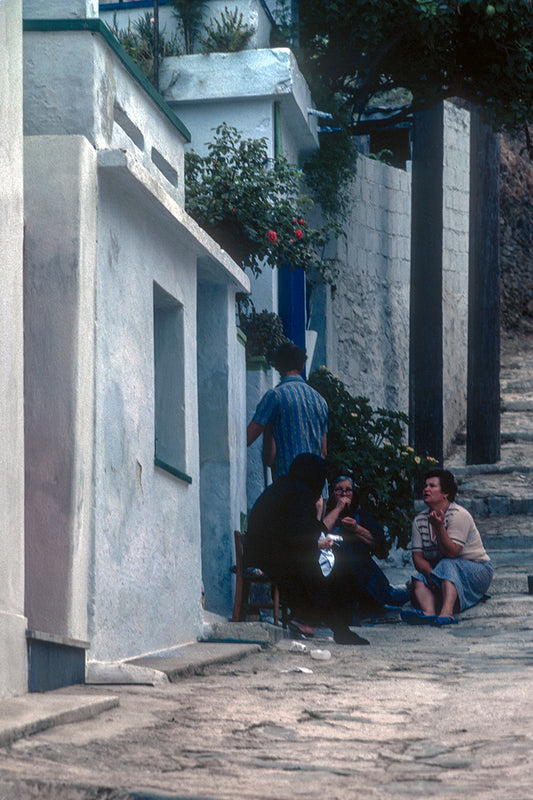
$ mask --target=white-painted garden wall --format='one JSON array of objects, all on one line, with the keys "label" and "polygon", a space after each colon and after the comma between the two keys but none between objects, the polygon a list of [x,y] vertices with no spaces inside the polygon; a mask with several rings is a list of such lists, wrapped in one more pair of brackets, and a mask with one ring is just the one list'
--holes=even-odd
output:
[{"label": "white-painted garden wall", "polygon": [[410,244],[410,174],[361,155],[357,163],[357,173],[353,187],[353,205],[345,226],[346,237],[341,237],[337,244],[338,275],[332,288],[320,287],[313,297],[311,323],[320,333],[313,367],[324,364],[341,378],[351,393],[368,397],[373,405],[406,411],[408,407]]},{"label": "white-painted garden wall", "polygon": [[0,51],[3,67],[0,77],[0,99],[2,111],[2,133],[0,137],[0,250],[0,281],[2,296],[0,311],[0,433],[2,444],[0,459],[0,521],[2,555],[0,559],[0,697],[26,692],[27,683],[26,648],[26,620],[24,612],[24,437],[23,336],[23,185],[22,90],[22,13],[20,0],[8,0],[0,4]]}]

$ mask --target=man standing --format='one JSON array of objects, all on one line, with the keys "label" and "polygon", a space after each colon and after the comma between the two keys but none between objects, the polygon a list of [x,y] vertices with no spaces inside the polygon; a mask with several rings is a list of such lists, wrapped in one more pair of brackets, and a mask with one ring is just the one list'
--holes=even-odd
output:
[{"label": "man standing", "polygon": [[252,444],[261,434],[265,434],[264,459],[266,465],[273,467],[275,462],[275,478],[288,474],[289,468],[295,457],[302,453],[310,453],[325,458],[327,446],[327,427],[328,409],[326,401],[318,392],[308,385],[302,376],[306,360],[305,350],[291,342],[279,346],[274,358],[274,365],[281,377],[281,382],[273,389],[267,391],[257,406],[254,416],[247,429],[247,445]]}]

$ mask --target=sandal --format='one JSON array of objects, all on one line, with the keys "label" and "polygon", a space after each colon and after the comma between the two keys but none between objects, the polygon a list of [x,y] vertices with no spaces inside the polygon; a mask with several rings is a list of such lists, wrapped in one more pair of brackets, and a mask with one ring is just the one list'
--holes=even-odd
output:
[{"label": "sandal", "polygon": [[433,624],[437,617],[433,615],[426,615],[419,609],[410,608],[400,611],[400,618],[405,622],[412,625],[428,625]]},{"label": "sandal", "polygon": [[454,624],[458,624],[458,620],[451,616],[443,616],[441,617],[435,617],[431,624],[434,626],[441,626]]}]

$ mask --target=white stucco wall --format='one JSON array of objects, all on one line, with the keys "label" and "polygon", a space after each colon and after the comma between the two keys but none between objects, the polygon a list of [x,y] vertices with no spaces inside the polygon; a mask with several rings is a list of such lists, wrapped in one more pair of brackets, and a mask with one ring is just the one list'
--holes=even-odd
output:
[{"label": "white stucco wall", "polygon": [[[152,210],[136,196],[125,199],[123,189],[101,169],[99,185],[96,368],[94,596],[91,600],[90,638],[92,658],[110,659],[161,648],[196,637],[200,623],[201,577],[199,499],[198,428],[196,380],[196,268],[193,253],[184,251],[169,221]],[[186,471],[193,479],[190,484],[154,466],[154,411],[153,280],[183,305],[185,338],[183,357],[185,361]]]},{"label": "white stucco wall", "polygon": [[[213,507],[224,530],[227,562],[231,562],[232,532],[245,506],[243,491],[245,409],[243,395],[244,352],[236,340],[235,291],[247,291],[250,282],[236,264],[183,212],[183,187],[172,187],[150,153],[155,144],[168,163],[183,163],[183,132],[143,86],[134,81],[100,32],[95,33],[63,31],[29,33],[26,43],[28,93],[27,123],[29,153],[27,177],[29,235],[27,241],[28,353],[31,357],[28,446],[31,450],[32,568],[38,579],[30,591],[33,617],[44,632],[90,640],[89,658],[110,659],[123,658],[193,640],[201,631],[202,549],[197,340],[197,295],[200,284],[216,287],[225,305],[221,319],[207,315],[207,332],[215,321],[223,326],[204,376],[218,359],[224,369],[222,391],[228,413],[225,437],[226,494],[223,506]],[[183,342],[177,354],[183,378],[181,453],[170,469],[155,465],[154,351],[154,283],[181,309]],[[70,88],[70,65],[61,72],[54,56],[70,51],[84,76]],[[116,108],[127,116],[118,132]],[[218,344],[224,340],[223,360]]]},{"label": "white stucco wall", "polygon": [[245,138],[266,136],[273,147],[274,127],[274,102],[279,102],[282,128],[285,132],[282,138],[288,160],[292,163],[300,163],[304,157],[318,150],[317,118],[308,114],[308,109],[313,105],[309,89],[290,50],[286,48],[275,48],[240,52],[172,57],[163,60],[160,75],[161,90],[165,99],[190,130],[196,131],[192,145],[197,152],[202,152],[202,144],[212,138],[211,130],[224,121],[236,127]]},{"label": "white stucco wall", "polygon": [[466,418],[468,319],[469,218],[470,189],[469,185],[470,127],[470,113],[450,103],[444,103],[444,153],[443,176],[444,191],[443,204],[443,383],[444,390],[443,405],[445,451],[452,441],[458,428],[462,426]]},{"label": "white stucco wall", "polygon": [[84,137],[27,137],[25,141],[25,333],[26,489],[26,606],[30,629],[87,640],[88,566],[92,540],[93,506],[94,316],[96,248],[96,152]]},{"label": "white stucco wall", "polygon": [[21,0],[8,0],[0,4],[0,51],[3,67],[0,77],[0,99],[2,110],[2,134],[0,138],[0,253],[0,279],[2,299],[0,307],[0,433],[2,444],[0,459],[0,525],[2,532],[2,554],[0,560],[0,697],[26,692],[27,678],[24,603],[24,474],[23,335],[23,152],[22,129],[22,61]]},{"label": "white stucco wall", "polygon": [[83,135],[98,149],[109,148],[133,150],[141,163],[158,180],[163,179],[167,191],[182,205],[184,200],[183,147],[176,147],[177,128],[141,83],[133,79],[103,37],[83,31],[27,31],[24,36],[24,135],[59,134]]}]

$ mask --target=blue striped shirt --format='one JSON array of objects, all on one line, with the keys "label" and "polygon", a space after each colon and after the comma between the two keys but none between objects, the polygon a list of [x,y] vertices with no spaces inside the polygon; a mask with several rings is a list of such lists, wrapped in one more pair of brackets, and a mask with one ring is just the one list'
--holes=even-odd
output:
[{"label": "blue striped shirt", "polygon": [[327,430],[328,407],[326,402],[320,394],[306,383],[300,375],[288,375],[275,388],[267,391],[257,406],[253,419],[255,423],[266,427],[272,423],[272,431],[276,447],[276,478],[288,472],[290,465],[296,456],[302,453],[310,453],[321,456],[322,450],[322,442]]}]

